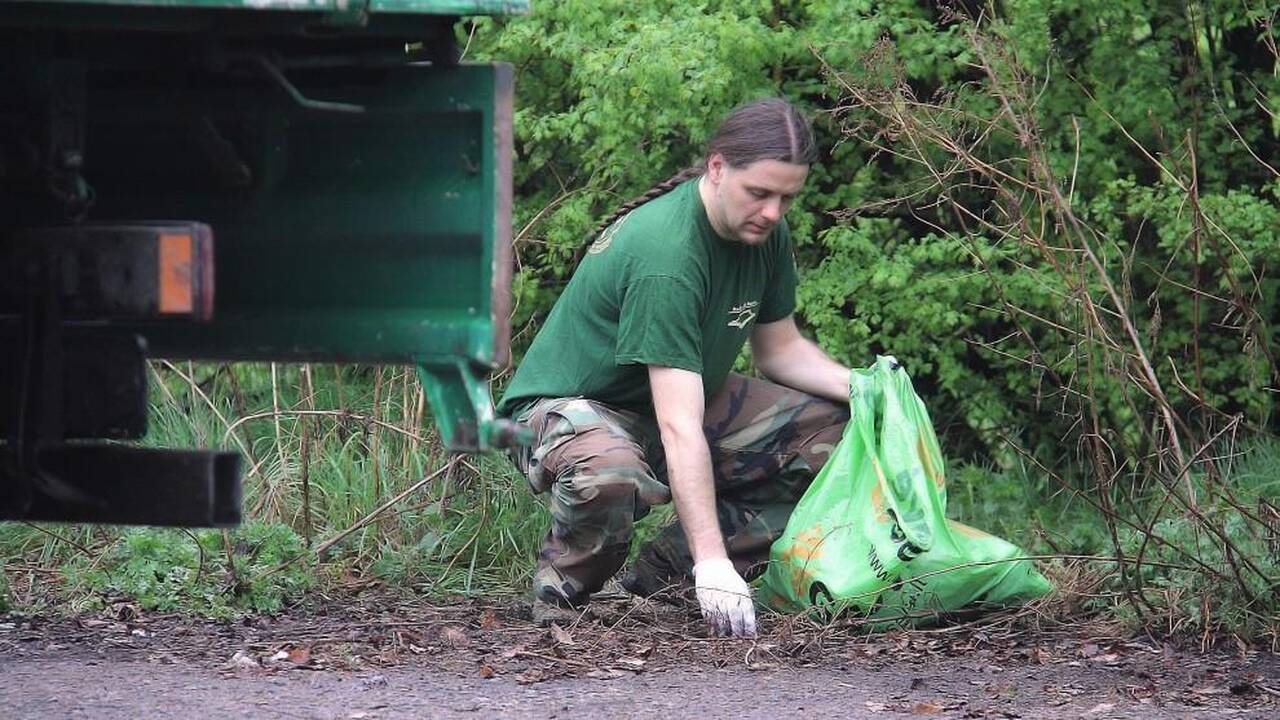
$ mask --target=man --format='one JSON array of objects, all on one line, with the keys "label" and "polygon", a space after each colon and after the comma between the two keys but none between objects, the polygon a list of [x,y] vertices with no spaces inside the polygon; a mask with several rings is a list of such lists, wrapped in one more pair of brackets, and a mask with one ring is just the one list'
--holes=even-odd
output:
[{"label": "man", "polygon": [[[498,408],[532,427],[537,440],[515,458],[536,493],[549,492],[552,525],[540,553],[534,583],[534,616],[539,622],[555,617],[554,608],[578,608],[620,568],[629,551],[633,524],[654,505],[674,499],[678,520],[644,550],[623,585],[635,594],[650,595],[692,572],[702,614],[715,634],[754,635],[755,614],[746,577],[758,576],[791,511],[835,444],[848,417],[849,371],[800,335],[793,320],[796,278],[790,234],[783,216],[802,187],[816,153],[809,123],[785,100],[768,99],[741,106],[728,115],[708,144],[703,164],[680,173],[616,212],[592,245],[531,346]],[[735,359],[749,338],[756,368],[773,383],[729,373]]]}]

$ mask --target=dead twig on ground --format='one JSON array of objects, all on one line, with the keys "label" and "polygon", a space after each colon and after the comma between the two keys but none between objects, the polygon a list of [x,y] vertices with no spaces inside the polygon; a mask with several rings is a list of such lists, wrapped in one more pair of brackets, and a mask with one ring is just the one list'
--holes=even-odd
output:
[{"label": "dead twig on ground", "polygon": [[415,483],[408,488],[382,504],[342,532],[320,544],[315,551],[316,556],[322,558],[332,546],[363,527],[376,518],[389,508],[415,492],[420,488],[442,474],[451,473],[460,459],[456,456],[448,461],[445,465]]}]

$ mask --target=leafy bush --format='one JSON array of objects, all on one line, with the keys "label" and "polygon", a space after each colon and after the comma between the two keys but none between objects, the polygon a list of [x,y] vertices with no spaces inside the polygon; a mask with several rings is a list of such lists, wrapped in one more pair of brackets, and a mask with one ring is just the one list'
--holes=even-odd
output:
[{"label": "leafy bush", "polygon": [[[104,557],[94,561],[81,559],[70,564],[69,574],[88,588],[108,596],[121,596],[136,600],[143,609],[164,611],[185,610],[212,616],[230,616],[243,611],[276,612],[288,601],[297,601],[314,580],[305,560],[296,560],[304,553],[301,539],[285,525],[250,522],[232,534],[234,570],[228,565],[221,532],[202,531],[198,534],[164,529],[136,528],[125,531]],[[290,560],[297,562],[277,571],[278,566]]]}]

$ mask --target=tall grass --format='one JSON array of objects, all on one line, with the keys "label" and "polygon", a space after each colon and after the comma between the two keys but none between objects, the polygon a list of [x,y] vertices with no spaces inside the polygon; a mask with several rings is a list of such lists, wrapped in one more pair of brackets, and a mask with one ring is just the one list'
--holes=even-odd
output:
[{"label": "tall grass", "polygon": [[116,593],[139,598],[152,607],[185,607],[215,614],[244,609],[274,609],[323,578],[365,575],[435,595],[513,593],[525,586],[548,514],[504,456],[495,453],[457,458],[452,468],[331,546],[321,559],[314,550],[451,461],[433,428],[416,375],[407,368],[389,367],[169,363],[152,363],[150,427],[143,444],[155,447],[190,447],[235,450],[243,456],[245,526],[233,532],[19,524],[0,525],[0,557],[6,558],[16,600],[32,603],[46,597],[35,589],[51,587],[23,570],[46,576],[54,569],[63,589],[104,599]]},{"label": "tall grass", "polygon": [[[244,453],[246,525],[233,532],[21,524],[0,524],[0,557],[4,558],[8,590],[0,584],[0,603],[29,607],[56,601],[77,609],[127,599],[157,610],[183,609],[215,616],[276,609],[306,597],[310,590],[357,576],[437,597],[522,593],[549,516],[504,455],[493,453],[453,459],[443,450],[424,412],[415,376],[398,368],[187,364],[154,364],[151,428],[146,445],[227,448]],[[1115,485],[1110,503],[1098,503],[1095,492],[1026,462],[1008,470],[962,464],[949,470],[949,515],[1014,541],[1033,554],[1138,558],[1136,574],[1103,573],[1101,588],[1084,607],[1137,623],[1152,621],[1136,613],[1128,596],[1138,587],[1148,605],[1163,607],[1163,629],[1178,631],[1213,625],[1257,637],[1275,629],[1268,607],[1237,594],[1219,578],[1230,574],[1233,558],[1198,528],[1196,519],[1164,512],[1157,494],[1133,506],[1136,516],[1157,519],[1109,532],[1115,521],[1105,510],[1126,501]],[[1202,497],[1211,497],[1204,488],[1220,481],[1231,486],[1233,502],[1201,503],[1204,516],[1223,523],[1237,546],[1272,578],[1280,577],[1280,516],[1272,503],[1280,486],[1280,441],[1260,439],[1239,448],[1225,476],[1194,476]],[[342,534],[391,499],[433,472],[439,476],[351,533]],[[668,505],[641,522],[633,551],[674,515]],[[1254,597],[1274,596],[1275,586],[1253,582]],[[1262,523],[1244,522],[1235,505],[1252,508]],[[1202,599],[1210,592],[1222,603],[1206,607]],[[315,550],[342,535],[321,557]],[[452,472],[437,472],[453,460]]]}]

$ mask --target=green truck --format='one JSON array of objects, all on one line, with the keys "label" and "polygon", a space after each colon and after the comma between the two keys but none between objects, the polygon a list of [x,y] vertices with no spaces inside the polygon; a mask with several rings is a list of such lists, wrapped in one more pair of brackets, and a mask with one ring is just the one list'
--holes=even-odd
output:
[{"label": "green truck", "polygon": [[499,448],[521,441],[521,428],[495,416],[486,377],[509,359],[512,76],[507,65],[461,63],[453,29],[460,16],[523,12],[528,3],[481,0],[71,0],[0,3],[0,518],[223,527],[240,521],[240,461],[235,453],[135,447],[147,428],[147,358],[383,363],[416,365],[444,442],[457,451]]}]

